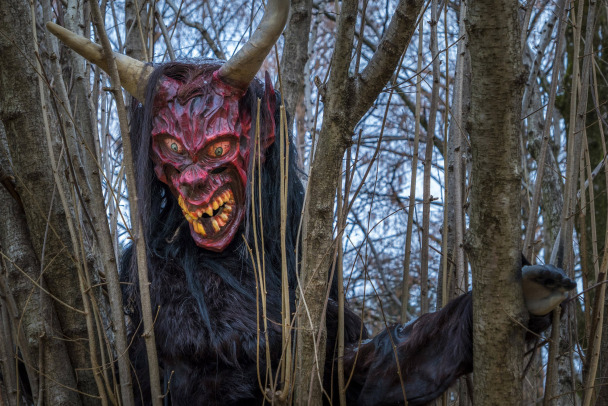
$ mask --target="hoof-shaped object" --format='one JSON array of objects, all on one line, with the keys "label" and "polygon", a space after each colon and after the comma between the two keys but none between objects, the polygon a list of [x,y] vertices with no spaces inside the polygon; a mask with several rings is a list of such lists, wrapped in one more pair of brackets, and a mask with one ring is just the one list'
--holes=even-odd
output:
[{"label": "hoof-shaped object", "polygon": [[576,283],[566,275],[564,271],[552,265],[535,265],[531,266],[524,266],[522,269],[523,283],[523,290],[526,307],[531,314],[540,316],[548,314],[564,300],[568,296],[567,292],[572,289],[576,288]]}]

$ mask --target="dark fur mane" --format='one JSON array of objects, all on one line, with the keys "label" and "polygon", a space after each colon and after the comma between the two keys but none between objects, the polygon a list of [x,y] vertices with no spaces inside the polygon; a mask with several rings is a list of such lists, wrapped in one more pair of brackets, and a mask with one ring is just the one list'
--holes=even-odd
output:
[{"label": "dark fur mane", "polygon": [[356,369],[353,379],[355,383],[349,392],[349,404],[365,404],[386,405],[393,404],[391,400],[402,399],[402,384],[408,396],[408,403],[414,405],[425,404],[443,393],[458,376],[472,371],[472,301],[470,292],[449,302],[441,311],[425,314],[405,325],[395,325],[384,330],[359,348],[352,351],[345,358],[345,368],[349,370]]}]

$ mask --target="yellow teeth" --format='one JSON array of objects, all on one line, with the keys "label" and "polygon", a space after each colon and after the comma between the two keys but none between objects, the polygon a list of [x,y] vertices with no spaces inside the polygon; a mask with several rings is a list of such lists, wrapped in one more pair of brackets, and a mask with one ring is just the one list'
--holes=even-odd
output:
[{"label": "yellow teeth", "polygon": [[[215,232],[219,232],[221,228],[227,224],[230,218],[230,214],[233,210],[234,201],[234,197],[231,190],[227,190],[220,194],[208,205],[197,209],[193,213],[189,210],[188,205],[181,195],[178,198],[178,203],[187,221],[192,224],[193,231],[203,236],[206,236],[206,231],[202,223],[202,215],[207,214],[211,219],[205,221],[210,221],[212,227]],[[221,212],[214,216],[213,215],[214,210],[218,210],[221,206],[222,208]]]},{"label": "yellow teeth", "polygon": [[201,211],[199,214],[199,211],[195,212],[190,212],[182,196],[180,195],[178,199],[178,203],[184,215],[188,222],[192,222],[198,219],[202,213]]},{"label": "yellow teeth", "polygon": [[193,228],[195,232],[204,236],[206,236],[206,233],[204,228],[202,224],[198,221],[194,221],[193,223],[192,221]]},{"label": "yellow teeth", "polygon": [[214,230],[216,231],[214,232],[218,232],[220,229],[220,227],[218,223],[215,219],[212,219],[211,222],[212,225]]},{"label": "yellow teeth", "polygon": [[193,213],[190,212],[187,207],[182,196],[180,195],[178,199],[178,203],[184,214],[185,215],[189,215],[192,217]]}]

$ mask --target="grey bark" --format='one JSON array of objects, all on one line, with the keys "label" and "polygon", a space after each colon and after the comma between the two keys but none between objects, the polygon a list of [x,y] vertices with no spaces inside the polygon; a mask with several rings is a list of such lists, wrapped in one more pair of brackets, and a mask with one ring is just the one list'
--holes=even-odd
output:
[{"label": "grey bark", "polygon": [[[82,302],[76,278],[77,268],[71,256],[73,249],[66,219],[74,214],[65,212],[58,199],[51,207],[49,203],[55,187],[60,191],[67,191],[67,185],[63,182],[56,184],[49,158],[49,148],[46,141],[44,115],[51,115],[47,97],[41,106],[38,76],[34,69],[36,59],[31,14],[25,3],[17,1],[3,1],[0,5],[0,44],[3,56],[0,60],[0,119],[5,125],[12,168],[16,178],[16,188],[24,205],[24,211],[33,251],[38,260],[45,259],[40,265],[43,269],[49,291],[69,307],[63,306],[57,314],[62,332],[55,331],[55,336],[61,336],[65,339],[72,366],[77,373],[77,387],[82,393],[95,395],[96,389],[87,352],[87,334],[84,316],[77,310],[82,308]],[[59,156],[58,129],[51,123],[55,154]],[[44,95],[48,95],[46,89],[42,89]],[[50,212],[47,226],[47,216]]]},{"label": "grey bark", "polygon": [[520,188],[521,184],[519,135],[523,73],[521,62],[520,32],[517,13],[519,3],[513,0],[494,0],[490,1],[474,1],[468,4],[467,27],[471,57],[471,111],[470,130],[472,155],[470,232],[467,236],[467,249],[473,272],[473,359],[475,380],[474,399],[476,405],[490,405],[503,404],[507,398],[511,405],[522,404],[522,385],[521,380],[524,343],[525,314],[521,286],[518,274],[521,264],[521,239]]},{"label": "grey bark", "polygon": [[286,30],[284,34],[285,40],[280,66],[281,66],[281,83],[283,100],[288,111],[292,113],[288,123],[288,128],[292,128],[295,114],[298,105],[303,103],[304,89],[304,71],[309,59],[308,40],[310,33],[311,22],[312,0],[292,0],[290,13]]},{"label": "grey bark", "polygon": [[[0,371],[2,378],[0,381],[0,405],[7,406],[18,406],[18,387],[16,379],[17,375],[14,361],[17,356],[16,350],[18,346],[13,340],[14,335],[12,326],[11,319],[15,319],[9,312],[9,296],[8,290],[5,280],[5,268],[0,262],[0,361]],[[33,383],[37,386],[37,380],[33,379]]]},{"label": "grey bark", "polygon": [[305,75],[309,59],[309,42],[311,23],[312,0],[292,0],[287,28],[284,34],[285,38],[283,53],[280,64],[281,70],[281,88],[283,100],[290,115],[287,124],[288,129],[293,128],[293,123],[296,119],[296,147],[299,154],[299,163],[301,168],[305,140],[304,136],[306,129],[305,124],[307,103],[305,103],[305,82],[310,75]]},{"label": "grey bark", "polygon": [[450,122],[448,142],[447,172],[448,182],[448,250],[447,257],[449,262],[447,268],[451,270],[448,279],[452,283],[447,287],[451,299],[468,291],[463,243],[463,238],[465,225],[464,206],[465,202],[466,174],[467,139],[468,135],[466,128],[470,112],[470,84],[471,78],[469,53],[464,41],[458,47],[458,54],[455,83],[456,83],[451,111],[452,115]]},{"label": "grey bark", "polygon": [[[73,180],[78,183],[82,196],[82,204],[90,221],[91,235],[88,248],[95,259],[95,277],[101,270],[106,277],[108,284],[109,304],[101,294],[97,298],[101,309],[112,308],[110,313],[112,320],[110,341],[115,344],[117,354],[127,354],[128,349],[121,290],[120,289],[116,254],[106,215],[103,192],[101,187],[102,181],[97,125],[93,119],[90,98],[89,76],[83,58],[67,48],[68,64],[73,80],[69,87],[72,91],[70,99],[67,93],[68,86],[64,83],[57,58],[51,58],[55,69],[54,91],[60,105],[58,113],[66,130],[66,139],[70,141],[66,147],[74,169],[73,175],[79,178]],[[117,360],[123,405],[128,406],[133,404],[133,395],[129,362],[128,357],[119,356]],[[89,24],[84,24],[83,6],[79,1],[71,0],[66,11],[66,28],[78,33]],[[57,41],[53,35],[47,35],[48,44],[52,54],[59,54]]]},{"label": "grey bark", "polygon": [[[0,221],[0,243],[3,261],[6,265],[6,294],[10,294],[15,302],[18,313],[11,316],[11,329],[14,335],[22,328],[23,336],[12,340],[20,344],[25,364],[29,364],[28,372],[34,375],[29,377],[33,385],[33,395],[37,398],[39,384],[43,387],[43,404],[52,405],[70,405],[81,404],[76,390],[76,381],[52,298],[39,287],[46,287],[46,278],[40,275],[40,264],[33,248],[23,208],[4,188],[0,188],[0,217],[4,220]],[[5,154],[0,154],[0,163],[4,169],[8,163]],[[37,374],[40,369],[44,376]]]},{"label": "grey bark", "polygon": [[126,31],[125,35],[124,52],[127,55],[138,60],[146,62],[150,60],[148,52],[148,25],[147,0],[127,0],[125,3],[125,27]]},{"label": "grey bark", "polygon": [[[439,292],[447,292],[447,297],[442,300],[446,302],[468,291],[468,272],[465,262],[464,248],[465,220],[466,160],[468,145],[467,139],[468,135],[466,128],[470,112],[470,84],[471,78],[470,57],[467,45],[466,32],[464,20],[466,15],[466,2],[462,0],[460,5],[459,26],[459,41],[456,63],[448,138],[448,148],[446,173],[447,183],[447,251],[441,260],[449,263],[441,269],[447,269],[448,274],[440,282],[446,281],[447,287],[440,286]],[[469,406],[472,395],[467,389],[467,376],[459,380],[458,389],[460,406]]]}]

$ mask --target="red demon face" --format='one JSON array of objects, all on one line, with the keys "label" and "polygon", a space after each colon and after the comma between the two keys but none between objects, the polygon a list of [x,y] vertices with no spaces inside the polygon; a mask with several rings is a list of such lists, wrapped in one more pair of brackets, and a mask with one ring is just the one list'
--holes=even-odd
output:
[{"label": "red demon face", "polygon": [[[239,111],[239,100],[244,93],[225,84],[215,74],[199,77],[187,84],[168,78],[161,79],[160,87],[155,98],[152,137],[152,150],[151,157],[155,165],[155,173],[160,180],[168,185],[176,198],[189,225],[192,237],[198,246],[215,251],[223,251],[234,238],[244,217],[245,190],[249,157],[249,132],[251,128],[251,118],[249,112]],[[274,139],[274,124],[267,126],[271,134],[265,134],[263,148],[269,146]],[[267,83],[266,91],[272,93],[272,106],[267,102],[265,107],[274,108],[274,93]]]}]

